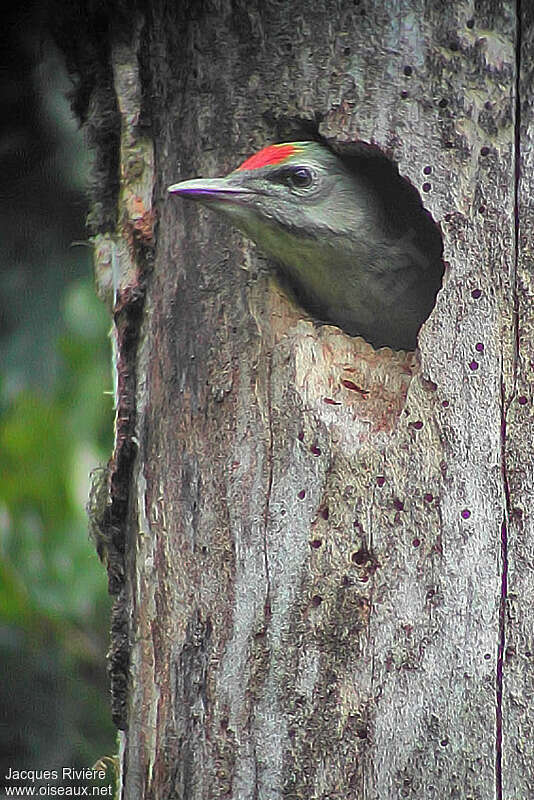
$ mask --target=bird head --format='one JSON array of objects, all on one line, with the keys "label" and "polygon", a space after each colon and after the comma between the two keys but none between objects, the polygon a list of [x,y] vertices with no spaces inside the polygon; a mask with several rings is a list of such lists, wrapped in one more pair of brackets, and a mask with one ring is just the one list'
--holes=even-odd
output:
[{"label": "bird head", "polygon": [[352,233],[373,206],[373,195],[364,185],[358,186],[354,175],[349,172],[339,158],[325,147],[315,142],[295,142],[271,145],[252,156],[225,177],[187,180],[168,187],[170,193],[197,201],[231,218],[234,224],[270,252],[280,258],[280,253],[273,252],[272,239],[276,232],[276,244],[280,244],[280,235],[284,230],[293,237],[305,237],[319,238],[324,234],[331,235]]}]

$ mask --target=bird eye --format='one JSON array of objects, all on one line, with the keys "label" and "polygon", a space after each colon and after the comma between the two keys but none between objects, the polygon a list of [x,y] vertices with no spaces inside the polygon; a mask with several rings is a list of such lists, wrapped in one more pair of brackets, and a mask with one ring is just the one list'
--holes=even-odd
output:
[{"label": "bird eye", "polygon": [[298,168],[291,171],[288,177],[290,185],[296,188],[302,189],[307,188],[311,185],[313,178],[311,170],[304,168]]}]

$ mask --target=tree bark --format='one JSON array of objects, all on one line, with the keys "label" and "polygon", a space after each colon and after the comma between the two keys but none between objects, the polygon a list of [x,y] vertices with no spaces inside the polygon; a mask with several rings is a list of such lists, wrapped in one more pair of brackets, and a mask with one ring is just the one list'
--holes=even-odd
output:
[{"label": "tree bark", "polygon": [[[100,287],[113,284],[117,375],[117,440],[110,468],[110,495],[102,521],[116,601],[111,667],[116,719],[122,730],[122,797],[192,800],[453,798],[526,800],[534,784],[532,684],[534,583],[532,576],[532,301],[531,252],[533,23],[530,8],[505,0],[472,5],[434,0],[284,2],[152,3],[126,17],[119,4],[107,36],[115,108],[98,78],[96,90],[108,113],[91,113],[93,129],[121,118],[120,187],[116,223],[103,213],[93,221]],[[166,186],[183,178],[224,174],[264,144],[317,136],[339,149],[359,139],[379,147],[417,189],[442,230],[447,270],[435,309],[420,333],[418,354],[379,350],[330,326],[317,326],[289,298],[258,251],[212,213],[166,197]]]}]

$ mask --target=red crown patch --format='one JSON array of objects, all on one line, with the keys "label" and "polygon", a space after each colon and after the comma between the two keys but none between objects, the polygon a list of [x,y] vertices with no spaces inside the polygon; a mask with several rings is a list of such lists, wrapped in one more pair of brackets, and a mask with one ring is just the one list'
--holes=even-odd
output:
[{"label": "red crown patch", "polygon": [[274,144],[266,147],[243,162],[235,171],[250,170],[273,165],[283,162],[301,149],[293,144]]}]

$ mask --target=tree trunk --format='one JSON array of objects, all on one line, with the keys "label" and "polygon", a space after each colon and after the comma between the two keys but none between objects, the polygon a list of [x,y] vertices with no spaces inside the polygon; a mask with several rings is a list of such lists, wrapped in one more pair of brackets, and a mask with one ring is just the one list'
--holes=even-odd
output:
[{"label": "tree trunk", "polygon": [[[122,735],[122,797],[192,800],[452,798],[526,800],[534,783],[532,690],[534,581],[532,577],[532,267],[527,231],[532,228],[532,76],[534,57],[532,11],[509,0],[446,3],[439,0],[324,0],[317,2],[152,2],[141,12],[114,6],[105,46],[90,52],[98,65],[89,121],[99,154],[100,182],[93,220],[100,286],[113,283],[117,382],[117,438],[110,470],[110,497],[100,524],[108,549],[112,591],[117,592],[111,661],[115,713]],[[319,136],[339,148],[358,139],[377,145],[420,192],[443,234],[447,272],[435,309],[419,335],[419,354],[379,350],[330,326],[317,326],[288,298],[260,253],[214,214],[167,197],[166,186],[183,178],[225,174],[266,143]],[[120,153],[105,157],[110,132],[121,120]],[[111,176],[119,159],[121,192],[115,193]]]}]

